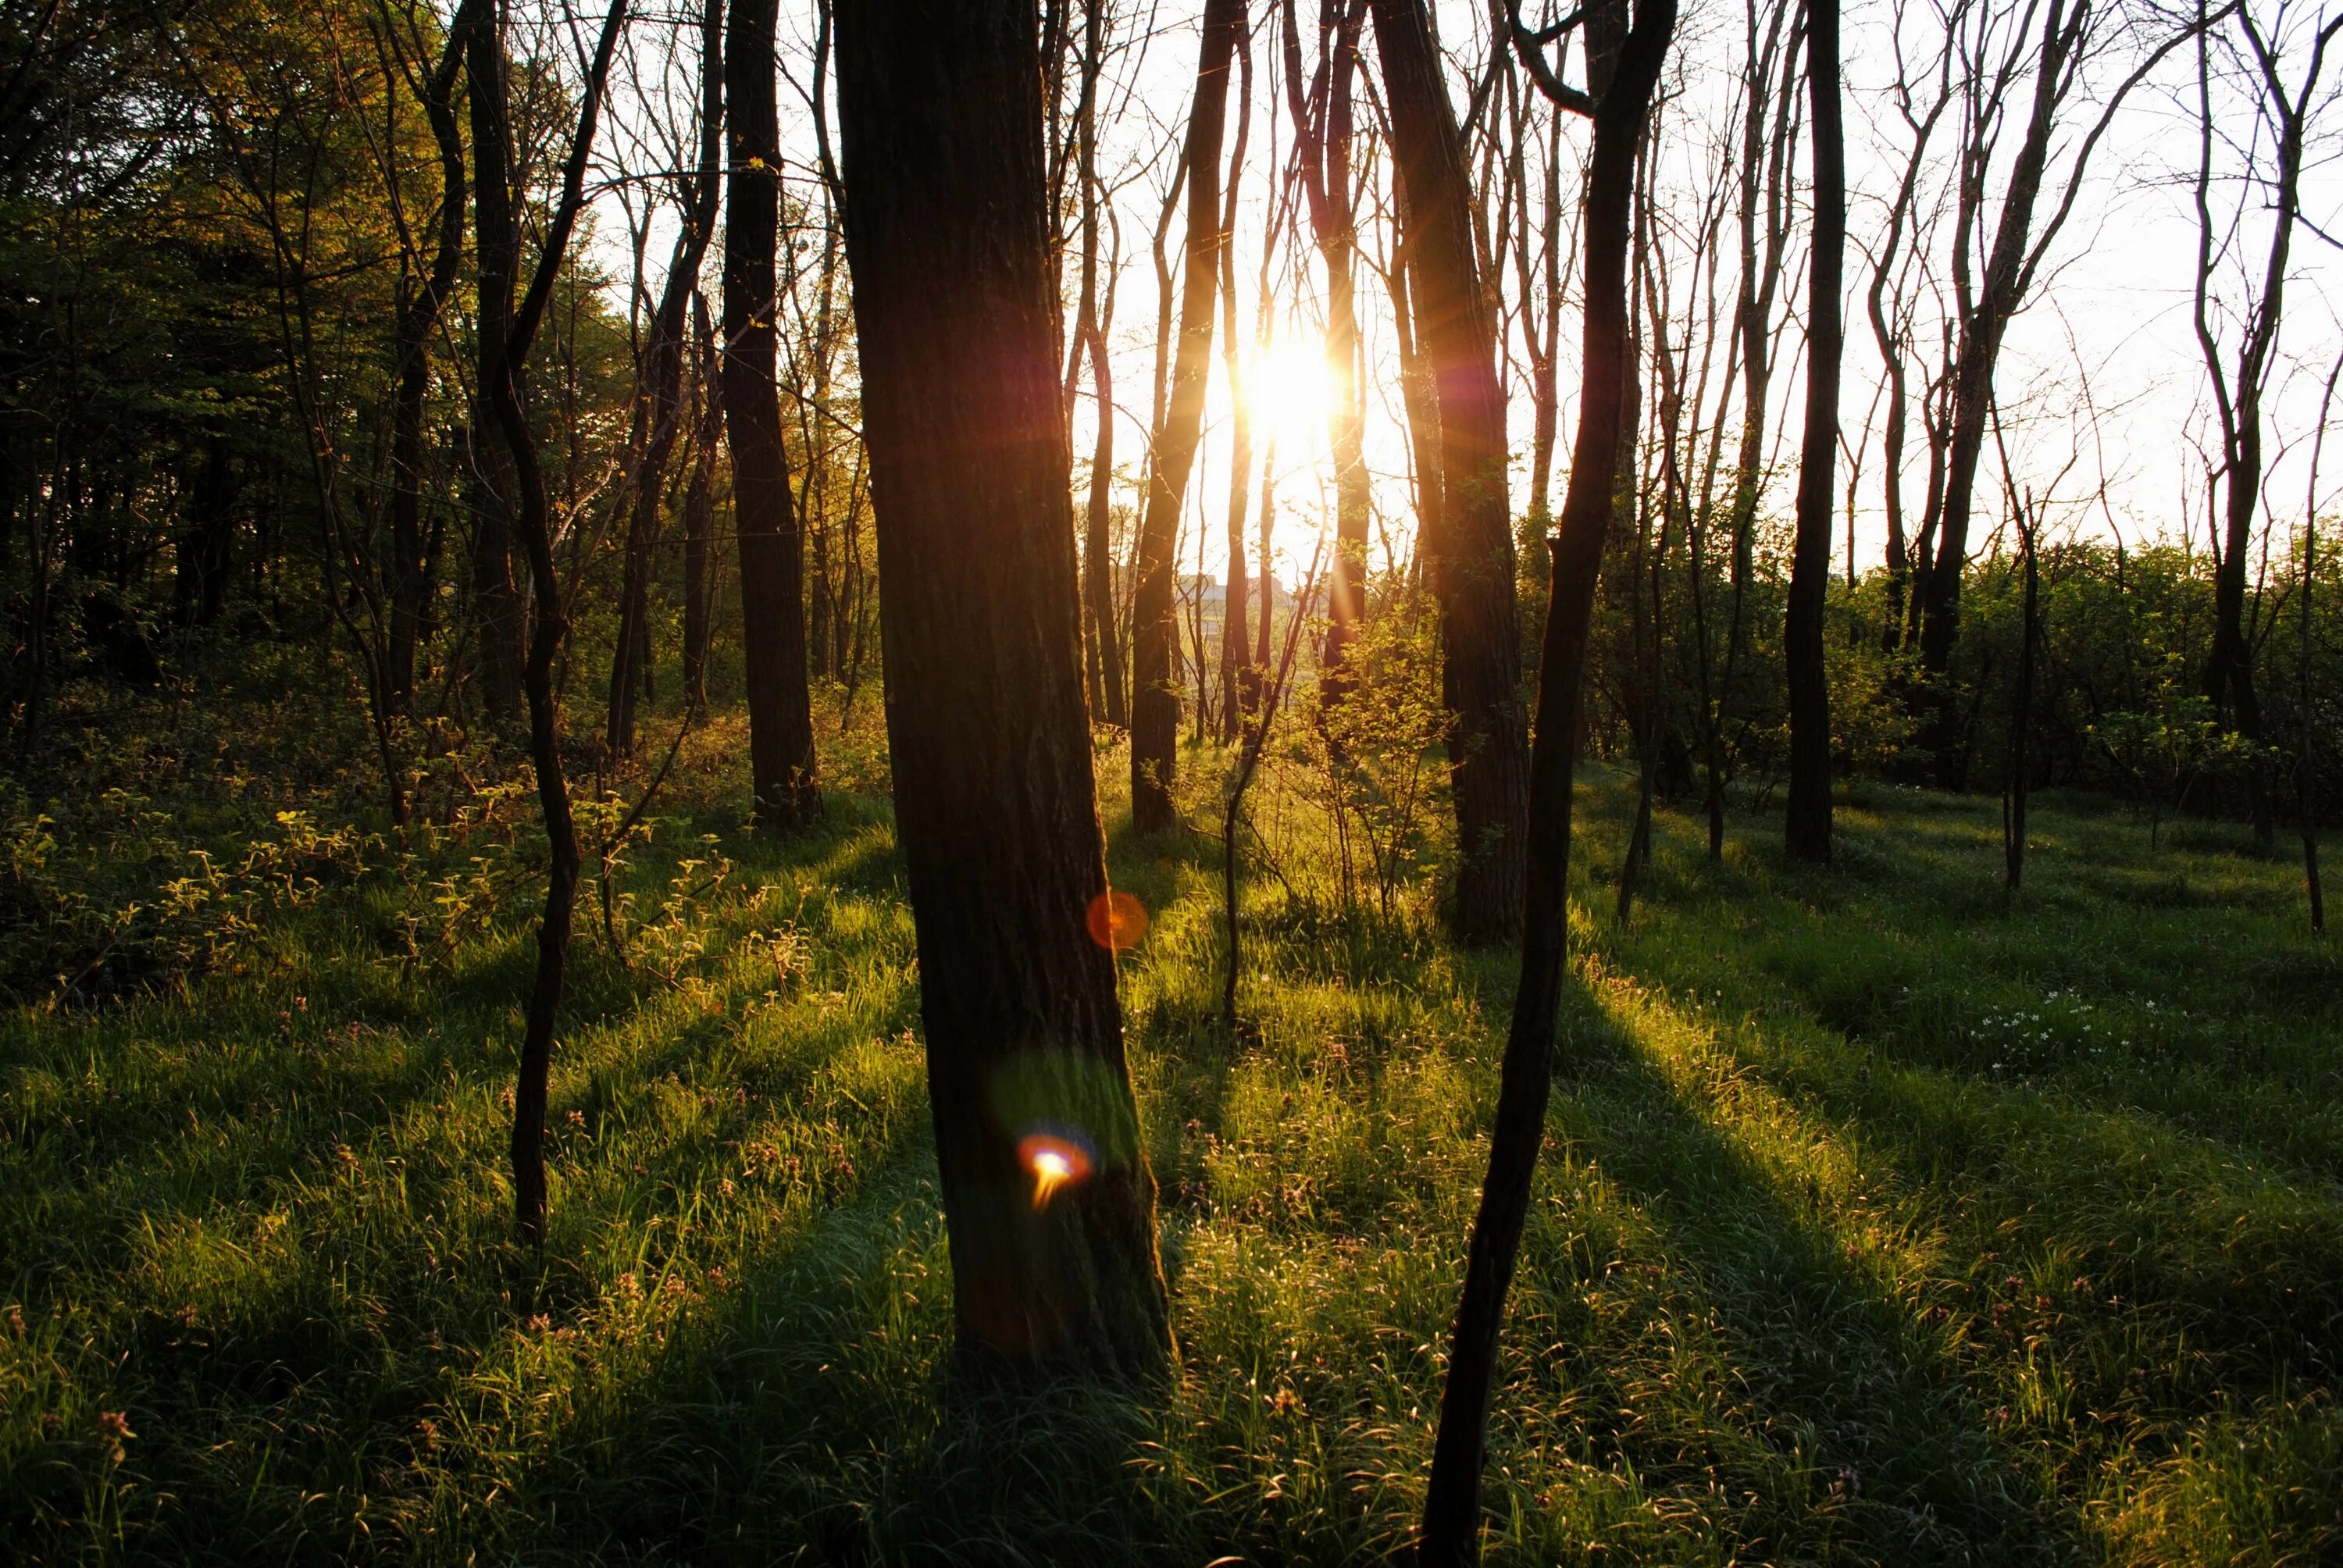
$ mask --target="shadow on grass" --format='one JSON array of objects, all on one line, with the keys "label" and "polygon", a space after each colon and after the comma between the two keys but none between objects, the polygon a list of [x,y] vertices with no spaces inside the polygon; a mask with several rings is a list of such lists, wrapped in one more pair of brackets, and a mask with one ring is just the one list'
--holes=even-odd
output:
[{"label": "shadow on grass", "polygon": [[1566,1030],[1587,1053],[1575,1091],[1562,1101],[1559,1116],[1574,1147],[1633,1192],[1717,1315],[1724,1342],[1757,1430],[1813,1487],[1803,1505],[1828,1513],[1841,1547],[1883,1562],[2067,1561],[2082,1544],[2082,1524],[2012,1445],[1992,1432],[1943,1335],[1925,1328],[1850,1249],[1829,1237],[1810,1207],[1795,1202],[1655,1061],[1650,1046],[1611,1018],[1581,989],[1567,1004]]}]

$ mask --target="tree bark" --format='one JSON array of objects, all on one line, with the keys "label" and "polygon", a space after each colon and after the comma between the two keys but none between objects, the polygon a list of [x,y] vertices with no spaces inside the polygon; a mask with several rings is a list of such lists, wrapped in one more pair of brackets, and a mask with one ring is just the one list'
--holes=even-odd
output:
[{"label": "tree bark", "polygon": [[1507,489],[1504,395],[1496,372],[1497,324],[1480,269],[1472,216],[1473,195],[1463,136],[1447,95],[1424,0],[1371,0],[1407,236],[1407,272],[1417,348],[1430,374],[1437,418],[1441,509],[1425,546],[1442,615],[1444,699],[1451,713],[1447,746],[1459,844],[1451,926],[1461,941],[1504,939],[1522,928],[1528,778],[1514,552]]},{"label": "tree bark", "polygon": [[1805,0],[1814,188],[1809,287],[1807,394],[1785,639],[1790,721],[1790,772],[1786,804],[1785,847],[1791,858],[1822,864],[1830,860],[1832,845],[1832,765],[1825,626],[1839,417],[1843,329],[1841,291],[1845,238],[1845,183],[1840,95],[1839,0]]},{"label": "tree bark", "polygon": [[754,812],[759,826],[781,829],[801,824],[820,809],[807,669],[802,534],[791,497],[777,378],[779,304],[776,274],[780,163],[775,62],[776,0],[736,0],[726,24],[725,79],[728,169],[723,280],[723,400],[732,469]]},{"label": "tree bark", "polygon": [[1035,11],[1012,0],[840,0],[837,37],[846,218],[884,597],[880,604],[898,823],[917,929],[921,1001],[960,1346],[980,1359],[1133,1377],[1158,1372],[1170,1352],[1165,1291],[1154,1239],[1155,1183],[1145,1160],[1124,1060],[1112,953],[1086,934],[1107,890],[1082,687],[1067,432],[1059,400]]},{"label": "tree bark", "polygon": [[[1586,647],[1614,498],[1627,363],[1626,250],[1638,149],[1675,18],[1674,0],[1644,0],[1594,107],[1582,234],[1584,312],[1579,422],[1562,515],[1553,546],[1554,574],[1538,685],[1522,962],[1504,1057],[1489,1165],[1470,1240],[1464,1285],[1453,1330],[1418,1557],[1429,1568],[1471,1563],[1479,1557],[1479,1489],[1504,1302],[1513,1277],[1544,1134],[1558,1005],[1565,971],[1573,766],[1582,703]],[[1624,0],[1596,0],[1623,23]]]},{"label": "tree bark", "polygon": [[1242,0],[1206,0],[1195,97],[1183,153],[1188,207],[1179,337],[1170,390],[1150,467],[1150,485],[1140,538],[1133,631],[1131,789],[1133,827],[1143,835],[1167,831],[1178,822],[1173,790],[1181,704],[1174,665],[1177,637],[1175,578],[1180,521],[1202,427],[1223,243],[1220,160],[1234,36],[1244,14]]}]

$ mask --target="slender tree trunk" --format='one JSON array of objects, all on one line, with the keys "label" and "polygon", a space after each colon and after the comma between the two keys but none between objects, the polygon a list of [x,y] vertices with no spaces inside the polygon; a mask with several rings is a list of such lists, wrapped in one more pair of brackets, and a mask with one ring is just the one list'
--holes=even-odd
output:
[{"label": "slender tree trunk", "polygon": [[964,1352],[1016,1365],[1072,1366],[1125,1377],[1156,1372],[1170,1350],[1165,1291],[1154,1238],[1154,1193],[1126,1071],[1111,950],[1086,933],[1113,938],[1083,699],[1067,432],[1059,400],[1035,12],[1013,0],[842,0],[838,14],[839,95],[847,224],[879,538],[898,829],[908,865],[958,1335]]},{"label": "slender tree trunk", "polygon": [[683,507],[684,626],[682,656],[684,693],[689,712],[696,718],[707,709],[706,667],[709,645],[712,588],[709,548],[712,528],[714,477],[722,421],[718,357],[705,298],[695,290],[691,303],[694,356],[693,465]]},{"label": "slender tree trunk", "polygon": [[667,470],[681,419],[688,310],[715,226],[721,150],[723,30],[721,0],[710,0],[702,7],[699,158],[638,378],[636,417],[644,438],[636,449],[619,605],[619,625],[610,673],[606,743],[613,755],[630,756],[634,749],[637,689],[647,690],[653,663],[648,598],[655,548],[661,528]]},{"label": "slender tree trunk", "polygon": [[[1545,1124],[1557,1011],[1565,972],[1573,764],[1582,703],[1586,648],[1614,498],[1627,353],[1627,239],[1637,154],[1675,17],[1674,0],[1645,0],[1594,104],[1594,133],[1585,186],[1583,244],[1584,315],[1578,430],[1554,552],[1554,574],[1538,684],[1523,955],[1501,1079],[1489,1164],[1469,1243],[1465,1279],[1453,1336],[1420,1542],[1419,1562],[1438,1568],[1477,1561],[1481,1517],[1479,1492],[1504,1302],[1515,1266]],[[1624,0],[1599,0],[1614,29],[1624,25]]]},{"label": "slender tree trunk", "polygon": [[1441,507],[1438,527],[1426,538],[1434,589],[1441,603],[1444,693],[1451,714],[1447,747],[1460,852],[1451,921],[1460,940],[1498,940],[1521,930],[1528,773],[1513,539],[1506,477],[1505,400],[1497,373],[1497,324],[1478,262],[1465,147],[1446,89],[1424,0],[1371,0],[1407,233],[1407,269],[1416,341],[1434,390]]},{"label": "slender tree trunk", "polygon": [[[529,720],[529,748],[550,854],[548,890],[538,934],[538,961],[528,1001],[517,1083],[510,1153],[517,1231],[527,1241],[541,1241],[547,1205],[543,1141],[549,1066],[562,996],[580,856],[559,750],[559,713],[552,670],[567,630],[554,553],[551,509],[535,436],[520,397],[519,379],[583,203],[583,182],[610,63],[626,19],[627,0],[613,0],[589,71],[559,193],[528,292],[517,308],[498,312],[507,324],[505,335],[483,343],[482,387],[509,452],[516,481],[514,522],[534,580],[536,617],[523,675]],[[483,214],[488,192],[509,190],[510,106],[498,25],[485,20],[471,26],[467,50],[476,134],[474,155]]]},{"label": "slender tree trunk", "polygon": [[[2300,595],[2300,647],[2298,673],[2298,701],[2301,731],[2298,761],[2298,809],[2310,929],[2315,935],[2325,934],[2323,891],[2318,853],[2317,781],[2314,739],[2316,711],[2312,677],[2312,590],[2315,576],[2317,527],[2314,503],[2306,515],[2303,570]],[[2330,377],[2327,404],[2331,404],[2334,381]]]},{"label": "slender tree trunk", "polygon": [[[1254,670],[1247,628],[1246,519],[1251,492],[1252,458],[1252,395],[1245,381],[1233,238],[1242,177],[1250,133],[1253,63],[1249,29],[1240,26],[1236,40],[1238,62],[1237,123],[1223,201],[1220,252],[1222,310],[1222,359],[1232,406],[1232,437],[1226,528],[1227,554],[1221,667],[1221,739],[1233,744],[1243,731],[1242,711],[1253,699]],[[1265,257],[1276,249],[1277,234],[1274,220],[1263,240]],[[1272,299],[1265,285],[1259,303],[1264,325],[1269,318]]]},{"label": "slender tree trunk", "polygon": [[[386,658],[386,704],[393,716],[404,716],[413,700],[417,648],[428,608],[429,578],[421,518],[424,413],[429,380],[428,342],[458,279],[467,208],[464,151],[452,102],[466,29],[461,16],[451,25],[441,58],[423,84],[421,99],[441,160],[441,194],[435,248],[430,265],[419,284],[409,283],[397,316],[395,358],[397,378],[393,409],[391,527],[393,563]],[[467,10],[485,1],[468,0]]]},{"label": "slender tree trunk", "polygon": [[1809,290],[1807,394],[1785,640],[1791,736],[1785,847],[1792,858],[1823,864],[1832,857],[1832,763],[1825,628],[1839,417],[1843,330],[1841,294],[1845,233],[1845,185],[1840,97],[1839,0],[1805,0],[1814,188]]},{"label": "slender tree trunk", "polygon": [[1322,699],[1339,702],[1348,684],[1343,665],[1363,616],[1371,496],[1363,449],[1364,407],[1360,383],[1355,272],[1357,246],[1352,197],[1355,82],[1366,0],[1321,0],[1318,68],[1309,87],[1303,85],[1297,0],[1283,0],[1282,19],[1287,100],[1296,134],[1296,161],[1317,246],[1326,270],[1325,355],[1329,377],[1330,438],[1336,477],[1335,553],[1327,594],[1328,628],[1322,659]]},{"label": "slender tree trunk", "polygon": [[475,179],[476,283],[478,391],[468,449],[472,469],[472,594],[484,706],[493,724],[505,729],[518,718],[521,702],[522,602],[512,574],[513,519],[518,485],[490,397],[491,361],[508,335],[518,267],[519,240],[512,187],[508,109],[509,65],[504,54],[502,5],[491,0],[481,8],[488,17],[468,33],[467,61]]},{"label": "slender tree trunk", "polygon": [[1197,89],[1184,150],[1189,224],[1182,289],[1180,334],[1169,396],[1150,467],[1150,486],[1141,533],[1133,634],[1131,786],[1133,824],[1141,834],[1164,833],[1178,823],[1173,790],[1181,704],[1175,667],[1178,629],[1175,583],[1180,524],[1202,426],[1222,246],[1220,158],[1234,38],[1244,14],[1242,0],[1205,0]]},{"label": "slender tree trunk", "polygon": [[778,829],[799,825],[820,809],[806,666],[802,536],[792,502],[777,384],[778,298],[776,270],[780,166],[775,61],[776,0],[735,0],[726,25],[725,78],[728,170],[723,281],[725,421],[731,456],[754,809],[759,824]]},{"label": "slender tree trunk", "polygon": [[1090,357],[1098,418],[1086,503],[1084,584],[1091,647],[1099,667],[1099,680],[1104,695],[1103,718],[1111,725],[1122,729],[1129,724],[1127,696],[1129,689],[1114,591],[1114,569],[1111,526],[1114,456],[1114,412],[1111,374],[1106,342],[1112,292],[1110,288],[1108,315],[1093,327]]},{"label": "slender tree trunk", "polygon": [[[176,620],[185,628],[212,627],[221,613],[227,579],[232,568],[235,508],[245,481],[228,453],[226,438],[217,434],[206,437],[204,459],[190,491],[190,524],[180,547],[174,588]],[[390,649],[396,656],[397,624],[394,608]]]},{"label": "slender tree trunk", "polygon": [[2015,687],[2008,742],[2004,801],[2005,852],[2005,889],[2013,894],[2022,886],[2026,846],[2026,819],[2030,766],[2028,753],[2037,637],[2038,597],[2038,561],[2036,550],[2036,522],[2021,510],[2017,516],[2024,570],[2020,648]]}]

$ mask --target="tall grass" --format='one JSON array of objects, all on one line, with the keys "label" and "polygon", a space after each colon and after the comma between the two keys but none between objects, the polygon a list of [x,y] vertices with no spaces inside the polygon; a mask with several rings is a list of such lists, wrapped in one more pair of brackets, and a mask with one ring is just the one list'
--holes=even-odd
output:
[{"label": "tall grass", "polygon": [[[255,898],[201,972],[0,1018],[0,1539],[27,1561],[1356,1563],[1403,1549],[1416,1512],[1509,991],[1507,960],[1447,947],[1426,899],[1376,912],[1334,897],[1325,821],[1290,799],[1260,808],[1275,872],[1250,875],[1239,1030],[1218,1020],[1217,844],[1114,845],[1114,875],[1155,917],[1123,973],[1135,1075],[1159,1179],[1181,1355],[1174,1381],[1147,1395],[970,1383],[950,1357],[950,1276],[931,1180],[910,921],[882,802],[840,794],[821,829],[779,843],[747,834],[723,734],[696,741],[653,835],[617,871],[626,954],[585,933],[554,1082],[552,1226],[541,1253],[510,1244],[500,1146],[529,944],[527,897],[477,883],[482,837],[369,850],[303,899]],[[1703,860],[1704,824],[1660,812],[1645,898],[1629,928],[1584,915],[1548,1144],[1513,1311],[1486,1495],[1497,1562],[2316,1562],[2343,1557],[2343,1002],[2336,958],[2300,933],[2293,872],[2211,829],[2166,838],[2084,801],[2041,801],[2026,893],[2000,894],[1993,805],[1874,788],[1843,808],[1837,869],[1787,868],[1772,818],[1740,819],[1721,867]],[[1582,908],[1607,911],[1632,784],[1589,769]],[[431,925],[439,886],[477,889],[477,913]]]}]

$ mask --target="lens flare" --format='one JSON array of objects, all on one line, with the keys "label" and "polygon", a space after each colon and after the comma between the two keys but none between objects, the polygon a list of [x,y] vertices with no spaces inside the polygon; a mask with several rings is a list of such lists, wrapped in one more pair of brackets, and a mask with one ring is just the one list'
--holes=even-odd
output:
[{"label": "lens flare", "polygon": [[1085,916],[1089,936],[1098,945],[1118,953],[1134,947],[1145,935],[1149,922],[1146,910],[1138,899],[1126,892],[1111,890],[1093,900]]},{"label": "lens flare", "polygon": [[1032,1203],[1037,1211],[1044,1209],[1057,1191],[1085,1180],[1092,1169],[1090,1151],[1075,1139],[1050,1133],[1034,1133],[1022,1138],[1019,1146],[1020,1163],[1031,1173],[1033,1182]]}]

